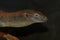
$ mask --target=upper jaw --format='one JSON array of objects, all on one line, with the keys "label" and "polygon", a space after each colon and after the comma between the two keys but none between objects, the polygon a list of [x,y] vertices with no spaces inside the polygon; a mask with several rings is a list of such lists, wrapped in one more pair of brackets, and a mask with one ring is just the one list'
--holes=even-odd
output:
[{"label": "upper jaw", "polygon": [[30,20],[36,23],[44,23],[48,21],[48,19],[47,18],[43,20],[39,19],[30,18],[32,19]]}]

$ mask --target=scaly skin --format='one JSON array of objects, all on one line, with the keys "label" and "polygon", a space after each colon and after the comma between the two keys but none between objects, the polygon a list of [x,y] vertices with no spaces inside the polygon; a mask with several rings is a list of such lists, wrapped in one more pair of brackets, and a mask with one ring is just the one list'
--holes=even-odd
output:
[{"label": "scaly skin", "polygon": [[[45,22],[46,19],[47,21],[47,17],[46,16],[42,14],[42,12],[35,10],[31,10],[27,9],[29,10],[24,10],[13,12],[8,12],[0,11],[0,26],[3,27],[24,27],[32,24],[33,23],[38,23],[34,21],[40,20],[40,22],[38,21],[40,23]],[[0,33],[0,37],[4,37],[8,40],[21,40],[16,37],[9,34],[8,34],[1,32]],[[36,16],[37,13],[38,16]],[[38,19],[37,20],[37,18],[38,18]]]},{"label": "scaly skin", "polygon": [[[42,12],[36,10],[31,10],[31,9],[30,10],[28,9],[27,10],[16,11],[16,12],[4,12],[4,11],[0,11],[0,25],[1,27],[6,27],[7,26],[7,27],[24,27],[24,26],[27,26],[37,22],[34,22],[34,21],[37,21],[33,19],[34,21],[32,21],[32,19],[29,19],[36,16],[33,16],[33,15],[38,14],[41,20],[47,19],[47,17],[45,15],[42,14]],[[32,13],[32,15],[30,15]],[[30,13],[30,14],[29,13]],[[28,15],[28,16],[27,15]]]}]

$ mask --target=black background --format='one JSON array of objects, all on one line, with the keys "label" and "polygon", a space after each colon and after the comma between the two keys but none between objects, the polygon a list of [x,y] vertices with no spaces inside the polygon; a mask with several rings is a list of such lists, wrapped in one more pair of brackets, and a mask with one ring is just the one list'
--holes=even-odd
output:
[{"label": "black background", "polygon": [[[41,29],[45,28],[45,29],[48,28],[50,30],[48,32],[44,31],[46,32],[42,31],[43,32],[45,33],[40,34],[42,33],[39,33],[30,34],[32,38],[28,39],[31,40],[60,40],[60,0],[0,0],[0,9],[6,11],[10,11],[8,12],[12,11],[16,11],[26,9],[32,9],[41,10],[48,18],[49,19],[47,25],[46,23],[46,28],[45,27],[41,28],[39,29]],[[19,32],[17,32],[19,29],[20,28],[13,30],[14,32],[19,34]],[[22,33],[21,29],[22,31],[24,29],[25,30],[25,28],[21,28],[20,32]],[[12,34],[11,29],[9,29],[10,31],[11,32],[5,31]],[[21,37],[24,39],[26,39],[26,37]],[[36,29],[37,31],[37,26]],[[41,25],[40,27],[42,27]],[[35,28],[34,26],[33,28]],[[33,35],[35,34],[35,36]],[[40,25],[40,24],[39,23],[39,25]],[[7,27],[7,29],[8,29],[8,28]],[[13,27],[13,29],[14,29],[14,28]],[[27,27],[27,29],[28,29],[28,28]],[[30,29],[31,29],[31,28],[30,27]],[[3,28],[3,30],[4,30],[4,29]],[[33,29],[32,28],[32,30],[33,30]],[[17,30],[17,31],[16,32],[16,30]],[[40,30],[40,31],[41,31],[42,30]],[[25,31],[25,32],[26,32],[27,31]],[[31,31],[30,30],[30,32],[31,32]],[[28,31],[28,33],[29,33],[29,32]],[[22,34],[22,36],[23,36],[23,35]]]}]

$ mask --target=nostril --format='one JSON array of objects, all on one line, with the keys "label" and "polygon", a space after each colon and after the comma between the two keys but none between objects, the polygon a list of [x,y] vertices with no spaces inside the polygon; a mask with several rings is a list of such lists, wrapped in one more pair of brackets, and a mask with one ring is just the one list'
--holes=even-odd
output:
[{"label": "nostril", "polygon": [[45,22],[47,22],[48,18],[47,20],[47,17],[44,17],[42,20]]},{"label": "nostril", "polygon": [[48,20],[47,17],[43,17],[43,20]]}]

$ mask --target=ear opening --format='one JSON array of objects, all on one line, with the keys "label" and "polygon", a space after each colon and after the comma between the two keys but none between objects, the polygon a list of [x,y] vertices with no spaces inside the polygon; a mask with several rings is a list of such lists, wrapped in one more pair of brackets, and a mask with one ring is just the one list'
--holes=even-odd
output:
[{"label": "ear opening", "polygon": [[32,12],[31,14],[29,13],[24,13],[24,17],[29,21],[32,16]]},{"label": "ear opening", "polygon": [[24,13],[24,17],[28,17],[28,14],[26,13]]}]

